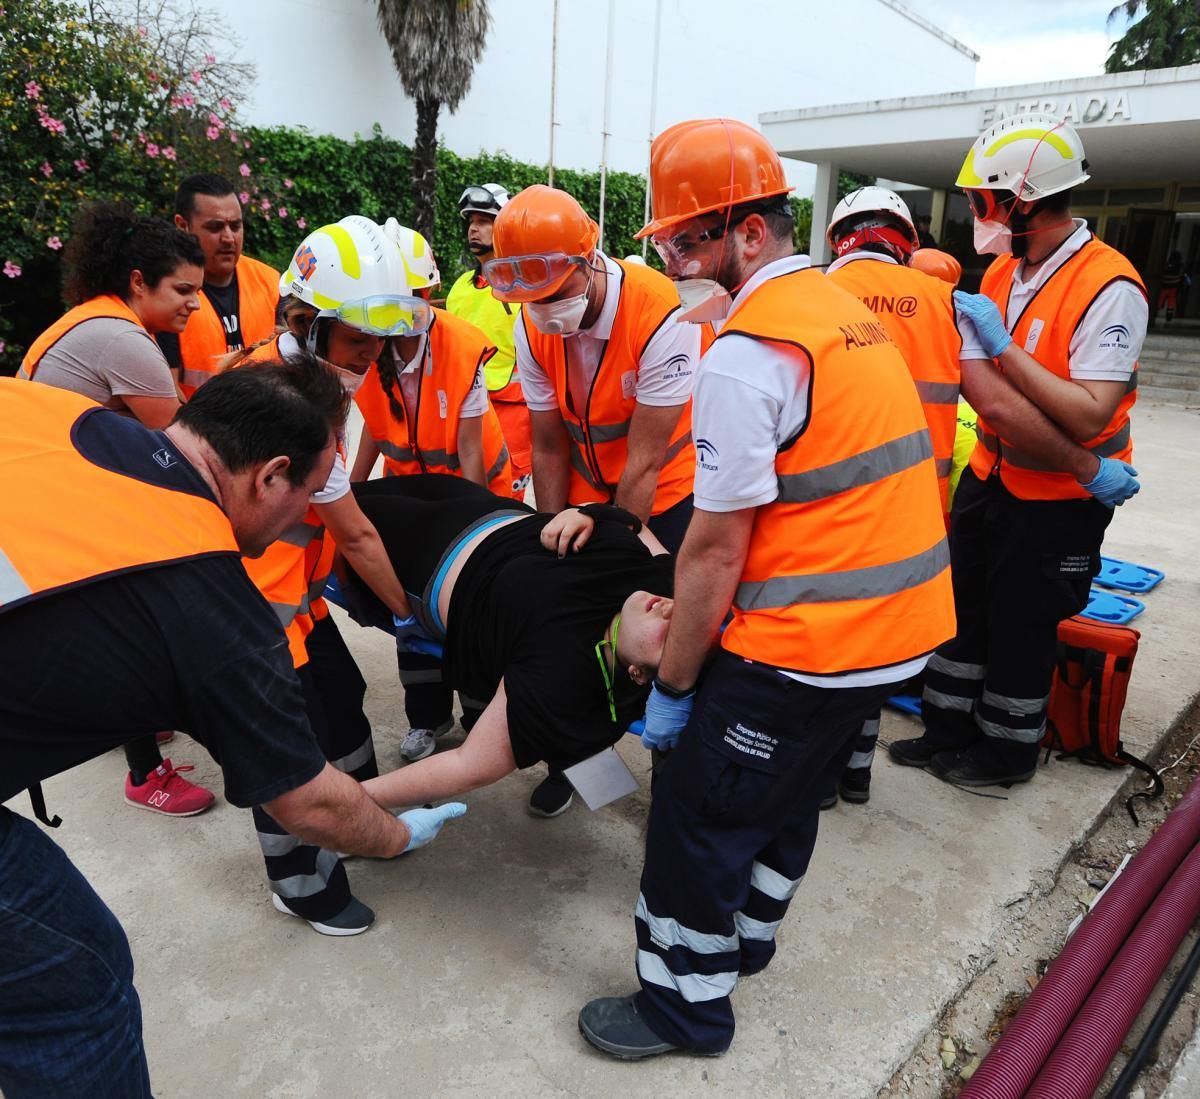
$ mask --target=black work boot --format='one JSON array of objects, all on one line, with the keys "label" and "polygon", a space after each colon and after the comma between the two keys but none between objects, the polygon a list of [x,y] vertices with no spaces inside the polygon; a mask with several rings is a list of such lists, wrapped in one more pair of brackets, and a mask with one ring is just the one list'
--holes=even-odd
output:
[{"label": "black work boot", "polygon": [[864,804],[868,802],[870,797],[871,769],[866,766],[861,768],[849,768],[844,771],[839,782],[837,792],[844,801],[854,804]]}]

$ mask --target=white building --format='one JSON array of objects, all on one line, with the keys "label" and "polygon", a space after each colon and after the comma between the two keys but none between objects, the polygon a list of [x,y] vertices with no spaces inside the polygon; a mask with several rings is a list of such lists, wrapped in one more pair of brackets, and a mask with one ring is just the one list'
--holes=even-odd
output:
[{"label": "white building", "polygon": [[[655,131],[687,118],[723,115],[756,124],[763,110],[869,98],[922,95],[973,84],[976,54],[894,0],[841,0],[837,4],[806,0],[740,0],[662,0]],[[386,134],[411,143],[415,125],[414,105],[404,96],[388,50],[377,29],[374,0],[200,0],[218,13],[231,33],[230,54],[257,67],[257,81],[244,115],[258,125],[304,125],[314,132],[349,137],[379,123]],[[454,115],[440,119],[441,141],[460,155],[502,151],[525,162],[547,163],[549,151],[553,0],[490,0],[493,27],[467,96]],[[605,0],[559,0],[556,166],[597,169],[601,151],[608,11]],[[615,169],[645,172],[650,129],[656,0],[613,0],[615,22],[609,164]],[[812,168],[796,165],[790,174],[803,195],[812,189]]]}]

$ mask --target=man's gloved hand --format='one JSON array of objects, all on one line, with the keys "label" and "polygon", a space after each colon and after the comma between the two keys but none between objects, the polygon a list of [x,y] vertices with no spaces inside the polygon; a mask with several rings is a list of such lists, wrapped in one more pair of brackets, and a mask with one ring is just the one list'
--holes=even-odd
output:
[{"label": "man's gloved hand", "polygon": [[643,746],[648,749],[668,750],[674,747],[680,734],[688,722],[695,698],[694,689],[681,698],[672,697],[660,690],[656,681],[647,701],[641,738]]},{"label": "man's gloved hand", "polygon": [[443,655],[443,646],[427,634],[415,615],[403,619],[393,615],[393,622],[397,648],[399,651],[418,653],[441,659]]},{"label": "man's gloved hand", "polygon": [[398,815],[398,819],[407,825],[410,831],[410,839],[402,854],[426,846],[435,838],[446,821],[463,816],[467,811],[467,805],[460,802],[450,802],[434,808],[420,808],[409,810]]},{"label": "man's gloved hand", "polygon": [[1013,341],[997,306],[990,298],[982,294],[970,294],[956,289],[953,293],[954,303],[959,312],[972,322],[987,353],[994,358],[999,356]]},{"label": "man's gloved hand", "polygon": [[1135,468],[1120,460],[1101,458],[1096,476],[1082,487],[1094,497],[1097,501],[1110,508],[1119,506],[1138,493],[1141,485],[1136,478],[1137,472]]}]

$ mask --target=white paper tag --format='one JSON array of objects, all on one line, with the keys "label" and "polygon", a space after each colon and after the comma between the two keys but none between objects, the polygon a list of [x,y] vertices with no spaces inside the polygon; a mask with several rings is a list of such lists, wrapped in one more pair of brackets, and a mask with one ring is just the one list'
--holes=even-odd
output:
[{"label": "white paper tag", "polygon": [[637,383],[637,370],[623,372],[621,376],[622,395],[624,399],[630,399],[636,397]]},{"label": "white paper tag", "polygon": [[1032,321],[1026,339],[1024,347],[1025,352],[1031,354],[1035,352],[1039,339],[1044,327],[1044,321],[1039,318]]},{"label": "white paper tag", "polygon": [[610,747],[577,764],[565,769],[564,773],[581,796],[590,810],[596,810],[636,790],[639,784],[614,748]]},{"label": "white paper tag", "polygon": [[439,405],[440,417],[446,420],[448,413],[448,399],[445,391],[439,389],[437,393]]}]

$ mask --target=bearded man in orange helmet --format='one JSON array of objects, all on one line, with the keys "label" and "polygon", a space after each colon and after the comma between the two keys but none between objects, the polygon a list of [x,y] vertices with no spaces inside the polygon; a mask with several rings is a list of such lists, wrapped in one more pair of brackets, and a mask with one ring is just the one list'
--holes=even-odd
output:
[{"label": "bearded man in orange helmet", "polygon": [[[517,370],[532,420],[532,475],[537,508],[548,513],[587,503],[613,504],[634,514],[672,553],[679,548],[690,517],[694,454],[691,437],[690,401],[701,344],[699,328],[679,322],[680,303],[668,279],[652,269],[609,258],[598,248],[598,227],[571,195],[542,184],[521,191],[501,208],[493,224],[494,257],[484,264],[483,273],[496,299],[523,306],[513,332]],[[573,789],[563,776],[553,773],[530,796],[529,812],[542,817],[556,816],[569,806]]]},{"label": "bearded man in orange helmet", "polygon": [[[734,1035],[731,995],[739,975],[762,971],[775,951],[775,933],[808,867],[817,834],[820,799],[843,771],[865,719],[955,631],[948,551],[928,428],[905,360],[867,307],[792,252],[793,218],[781,161],[763,136],[744,123],[715,119],[681,123],[660,134],[651,147],[652,220],[646,227],[693,322],[721,322],[699,372],[692,425],[696,436],[695,511],[677,561],[674,610],[645,717],[645,746],[675,749],[660,774],[652,803],[636,917],[638,994],[592,1001],[580,1012],[579,1027],[589,1043],[621,1059],[637,1059],[677,1049],[710,1056],[725,1051]],[[719,643],[698,692],[700,669]],[[732,603],[732,621],[717,634]]]}]

